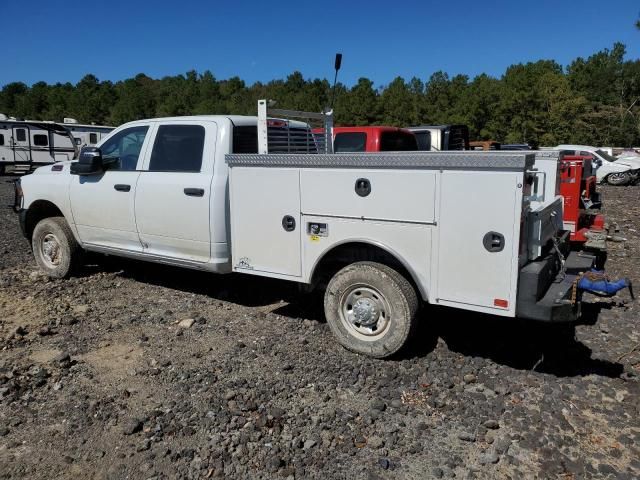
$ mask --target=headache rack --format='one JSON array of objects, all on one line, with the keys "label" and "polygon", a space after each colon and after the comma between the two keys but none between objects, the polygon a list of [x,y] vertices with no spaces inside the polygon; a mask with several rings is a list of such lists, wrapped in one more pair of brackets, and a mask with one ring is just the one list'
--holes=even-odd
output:
[{"label": "headache rack", "polygon": [[258,154],[281,153],[333,153],[333,114],[332,110],[320,113],[271,108],[269,105],[271,101],[264,99],[258,101]]}]

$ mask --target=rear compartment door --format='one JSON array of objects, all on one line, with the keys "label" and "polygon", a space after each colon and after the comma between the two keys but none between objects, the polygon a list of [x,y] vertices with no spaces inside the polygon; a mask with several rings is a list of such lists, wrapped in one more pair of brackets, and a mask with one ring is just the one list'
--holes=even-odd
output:
[{"label": "rear compartment door", "polygon": [[439,219],[438,300],[478,306],[501,311],[513,311],[515,304],[522,191],[518,186],[521,175],[511,172],[445,171],[442,176]]}]

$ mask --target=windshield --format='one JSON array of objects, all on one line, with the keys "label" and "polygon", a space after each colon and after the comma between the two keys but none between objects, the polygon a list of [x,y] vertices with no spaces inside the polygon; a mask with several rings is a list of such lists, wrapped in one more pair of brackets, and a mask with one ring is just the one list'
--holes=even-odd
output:
[{"label": "windshield", "polygon": [[618,159],[610,155],[606,152],[602,150],[597,150],[595,153],[602,158],[606,160],[612,162],[614,162]]}]

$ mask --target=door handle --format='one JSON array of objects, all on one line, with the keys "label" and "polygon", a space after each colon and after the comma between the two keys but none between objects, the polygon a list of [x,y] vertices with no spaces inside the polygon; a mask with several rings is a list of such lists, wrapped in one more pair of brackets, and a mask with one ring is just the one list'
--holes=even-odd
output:
[{"label": "door handle", "polygon": [[128,192],[131,190],[131,186],[126,184],[115,184],[114,187],[115,190],[124,192]]},{"label": "door handle", "polygon": [[204,196],[205,189],[201,188],[185,188],[184,190],[184,194],[188,196],[200,197]]},{"label": "door handle", "polygon": [[483,238],[483,244],[486,250],[493,253],[496,252],[501,252],[504,248],[505,244],[505,240],[504,235],[493,231],[489,231]]}]

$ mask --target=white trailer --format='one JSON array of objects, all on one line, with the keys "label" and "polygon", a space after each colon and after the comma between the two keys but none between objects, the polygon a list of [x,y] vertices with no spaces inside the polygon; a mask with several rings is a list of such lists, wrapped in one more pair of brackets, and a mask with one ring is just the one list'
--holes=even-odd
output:
[{"label": "white trailer", "polygon": [[76,119],[65,117],[62,124],[73,135],[76,145],[80,148],[87,146],[94,146],[110,133],[115,127],[111,126],[90,124],[80,124]]},{"label": "white trailer", "polygon": [[61,161],[71,160],[77,158],[79,148],[70,132],[62,125],[52,122],[28,120],[20,120],[0,114],[0,174],[4,174],[9,166],[17,173],[23,173],[43,165]]},{"label": "white trailer", "polygon": [[[50,276],[65,277],[77,267],[82,249],[225,274],[235,272],[288,280],[325,290],[325,316],[338,341],[350,350],[376,357],[387,357],[401,349],[416,327],[420,303],[540,321],[573,321],[579,316],[581,294],[576,285],[580,274],[592,267],[594,256],[569,254],[567,232],[562,231],[561,201],[558,197],[534,210],[531,203],[537,196],[533,154],[526,152],[403,152],[331,154],[331,139],[330,127],[323,136],[314,136],[309,127],[270,117],[285,111],[268,112],[263,100],[258,117],[222,116],[183,117],[142,120],[120,126],[94,148],[84,150],[80,160],[40,168],[16,184],[16,206],[23,231],[31,242],[38,265]],[[324,148],[316,142],[326,139]]]}]

